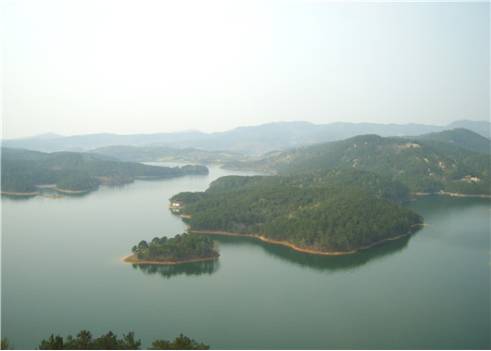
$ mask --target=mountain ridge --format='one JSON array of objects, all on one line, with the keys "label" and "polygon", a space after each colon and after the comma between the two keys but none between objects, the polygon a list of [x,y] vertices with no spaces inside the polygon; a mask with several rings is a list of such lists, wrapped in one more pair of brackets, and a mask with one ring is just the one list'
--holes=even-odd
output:
[{"label": "mountain ridge", "polygon": [[453,122],[446,126],[442,126],[412,123],[404,124],[360,123],[335,122],[326,124],[316,124],[309,122],[298,121],[290,122],[275,122],[259,125],[238,127],[227,131],[208,133],[196,131],[188,131],[171,133],[131,134],[123,134],[103,133],[42,138],[36,137],[16,139],[2,139],[2,146],[48,152],[59,151],[86,151],[102,147],[119,145],[142,146],[168,146],[178,148],[194,148],[212,151],[231,151],[257,155],[276,150],[280,150],[323,142],[340,140],[362,134],[377,134],[383,136],[412,136],[441,131],[469,125],[469,129],[489,139],[490,122],[486,121],[470,121],[462,120]]},{"label": "mountain ridge", "polygon": [[441,191],[468,194],[490,194],[490,166],[491,158],[489,153],[480,153],[468,150],[454,143],[446,142],[430,138],[398,137],[383,137],[373,134],[367,134],[342,140],[300,147],[280,152],[267,153],[264,158],[247,162],[238,162],[224,165],[229,168],[255,169],[260,171],[284,175],[301,174],[316,172],[322,172],[335,169],[355,169],[372,172],[381,175],[387,176],[408,186],[412,192],[434,193]]}]

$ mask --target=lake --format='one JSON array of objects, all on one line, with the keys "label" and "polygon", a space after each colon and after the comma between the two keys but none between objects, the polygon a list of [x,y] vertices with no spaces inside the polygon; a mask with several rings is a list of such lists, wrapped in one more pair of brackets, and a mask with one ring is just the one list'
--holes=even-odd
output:
[{"label": "lake", "polygon": [[85,196],[58,198],[2,199],[2,298],[1,311],[2,337],[7,337],[15,348],[34,348],[52,333],[65,335],[88,329],[97,335],[110,330],[119,334],[133,330],[146,347],[156,338],[173,338],[181,333],[218,348],[490,348],[490,201],[485,199],[430,197],[421,198],[407,205],[423,215],[428,225],[411,237],[392,242],[355,255],[336,257],[311,256],[246,238],[214,237],[219,244],[221,255],[218,261],[177,266],[151,266],[135,267],[120,260],[139,240],[184,232],[186,226],[168,210],[168,199],[180,191],[204,191],[212,180],[227,174],[247,174],[211,167],[209,176],[192,176],[160,181],[139,181],[122,187],[101,189]]}]

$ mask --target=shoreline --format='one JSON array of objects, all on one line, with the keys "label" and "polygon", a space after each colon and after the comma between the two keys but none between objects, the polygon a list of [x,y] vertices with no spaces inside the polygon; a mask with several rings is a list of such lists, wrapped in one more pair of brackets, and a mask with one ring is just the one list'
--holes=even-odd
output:
[{"label": "shoreline", "polygon": [[[238,237],[247,237],[256,239],[266,243],[287,247],[297,252],[310,254],[324,256],[341,256],[353,254],[383,244],[383,243],[399,239],[412,235],[414,232],[399,235],[378,241],[360,248],[348,251],[323,251],[311,248],[306,248],[300,247],[288,241],[269,239],[263,235],[253,234],[245,234],[215,230],[193,230],[189,228],[190,233],[200,234],[215,235]],[[425,223],[417,224],[418,227],[423,227]]]},{"label": "shoreline", "polygon": [[203,258],[188,259],[184,260],[174,261],[152,260],[141,260],[137,258],[134,254],[130,254],[132,255],[125,256],[121,258],[121,261],[125,263],[137,264],[156,265],[177,265],[181,264],[198,262],[209,261],[218,259],[219,253],[215,256]]},{"label": "shoreline", "polygon": [[491,195],[485,194],[471,194],[457,193],[440,191],[438,192],[433,193],[423,192],[418,192],[410,193],[410,195],[419,197],[424,196],[433,196],[431,195],[438,196],[448,196],[452,197],[473,198],[487,198],[491,199]]},{"label": "shoreline", "polygon": [[21,192],[15,192],[5,191],[1,191],[1,195],[16,196],[35,196],[40,194],[40,192],[25,192],[27,193]]},{"label": "shoreline", "polygon": [[[14,196],[20,196],[18,197],[25,196],[34,196],[41,195],[44,193],[39,191],[33,192],[19,192],[1,191],[1,195]],[[84,194],[89,192],[93,190],[89,189],[85,190],[74,190],[64,189],[55,187],[51,187],[48,189],[52,189],[58,192],[64,194]]]},{"label": "shoreline", "polygon": [[92,189],[80,190],[75,190],[65,189],[56,187],[53,189],[61,193],[66,194],[80,194],[87,193],[91,191],[92,191]]}]

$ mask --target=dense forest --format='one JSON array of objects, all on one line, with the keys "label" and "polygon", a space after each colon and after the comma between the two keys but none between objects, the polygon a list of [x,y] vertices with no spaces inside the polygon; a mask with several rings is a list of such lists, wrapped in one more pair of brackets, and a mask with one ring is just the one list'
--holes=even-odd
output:
[{"label": "dense forest", "polygon": [[434,133],[425,134],[415,138],[424,141],[447,143],[471,151],[486,154],[491,154],[491,142],[489,138],[489,132],[487,137],[463,128],[458,128]]},{"label": "dense forest", "polygon": [[55,184],[57,188],[74,191],[89,191],[95,189],[101,184],[112,185],[124,184],[137,179],[153,179],[168,178],[191,174],[207,174],[208,170],[205,166],[160,167],[128,162],[124,162],[105,156],[82,153],[68,152],[45,153],[25,150],[2,148],[2,165],[1,184],[2,192],[28,193],[37,191],[37,185]]},{"label": "dense forest", "polygon": [[267,176],[253,176],[249,177],[233,176],[227,176],[211,183],[207,193],[227,192],[235,189],[251,187],[256,185],[276,187],[284,185],[302,188],[320,188],[328,186],[336,187],[338,189],[348,188],[350,189],[357,188],[377,197],[382,198],[396,202],[406,202],[409,198],[409,189],[400,182],[393,180],[389,177],[355,169],[332,169],[334,170],[319,171],[299,174],[292,176],[279,176],[275,177]]},{"label": "dense forest", "polygon": [[491,179],[490,175],[491,159],[489,153],[484,152],[489,145],[489,139],[463,129],[459,129],[415,138],[381,137],[377,135],[362,135],[341,141],[314,145],[282,152],[269,153],[262,160],[245,163],[235,163],[228,166],[235,168],[251,168],[284,175],[307,174],[314,172],[323,172],[334,169],[354,169],[368,171],[403,183],[413,192],[458,192],[468,194],[491,194]]},{"label": "dense forest", "polygon": [[[141,340],[136,339],[133,332],[126,333],[120,338],[111,331],[98,337],[94,337],[90,331],[82,330],[74,337],[70,335],[65,338],[58,335],[50,335],[47,339],[43,339],[37,349],[44,350],[113,350],[117,349],[124,350],[138,350],[141,346]],[[159,339],[153,342],[149,349],[158,350],[175,350],[179,349],[186,350],[200,350],[209,349],[209,346],[194,340],[181,334],[172,341]],[[1,349],[9,349],[13,346],[9,344],[8,339],[1,339]]]},{"label": "dense forest", "polygon": [[191,230],[224,231],[246,234],[261,234],[269,239],[287,241],[299,247],[324,251],[353,251],[379,241],[414,232],[422,222],[422,218],[410,210],[402,207],[394,202],[405,200],[408,190],[401,184],[376,175],[365,172],[339,170],[324,174],[291,176],[247,177],[232,176],[220,178],[211,184],[207,191],[194,193],[185,192],[176,195],[170,200],[182,204],[182,213],[191,216],[183,219],[191,226]]},{"label": "dense forest", "polygon": [[194,259],[204,259],[218,257],[218,253],[213,242],[209,237],[187,233],[183,233],[170,238],[164,236],[160,238],[155,237],[148,243],[144,240],[140,241],[138,245],[133,246],[132,251],[135,256],[140,260],[163,261],[184,261]]}]

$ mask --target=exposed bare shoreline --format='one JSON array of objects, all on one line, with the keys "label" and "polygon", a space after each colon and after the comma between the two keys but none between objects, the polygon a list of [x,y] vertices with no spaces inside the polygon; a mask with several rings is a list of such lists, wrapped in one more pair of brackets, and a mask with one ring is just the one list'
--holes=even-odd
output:
[{"label": "exposed bare shoreline", "polygon": [[209,261],[217,259],[219,257],[218,253],[216,256],[203,258],[199,258],[183,260],[175,261],[152,260],[141,260],[137,258],[133,253],[132,255],[124,256],[121,260],[126,263],[138,264],[159,265],[176,265],[180,264],[198,262]]},{"label": "exposed bare shoreline", "polygon": [[411,195],[416,196],[428,196],[435,195],[442,196],[459,197],[480,198],[491,198],[491,195],[485,194],[470,194],[456,193],[440,191],[440,192],[433,193],[423,192],[417,192],[411,193]]},{"label": "exposed bare shoreline", "polygon": [[[218,235],[224,236],[245,237],[253,238],[270,244],[284,246],[298,252],[317,255],[330,256],[339,256],[353,254],[370,248],[384,243],[390,241],[396,240],[410,235],[414,233],[409,233],[403,234],[390,238],[378,241],[366,246],[361,247],[355,250],[347,251],[323,251],[311,248],[306,248],[300,247],[288,241],[277,240],[269,239],[263,235],[253,234],[244,234],[224,231],[214,230],[194,230],[189,228],[189,232],[197,234]],[[424,224],[420,224],[420,226],[424,226]]]},{"label": "exposed bare shoreline", "polygon": [[81,194],[90,192],[93,189],[79,190],[72,190],[55,187],[54,189],[59,192],[69,194]]},{"label": "exposed bare shoreline", "polygon": [[[16,196],[32,196],[41,195],[42,193],[38,191],[32,192],[19,192],[1,191],[1,195]],[[60,193],[67,194],[82,194],[87,193],[91,191],[91,189],[81,190],[74,190],[64,189],[55,187],[51,189],[53,189],[58,192]]]},{"label": "exposed bare shoreline", "polygon": [[38,195],[41,193],[39,192],[17,192],[1,191],[1,195],[16,196],[33,196]]}]

